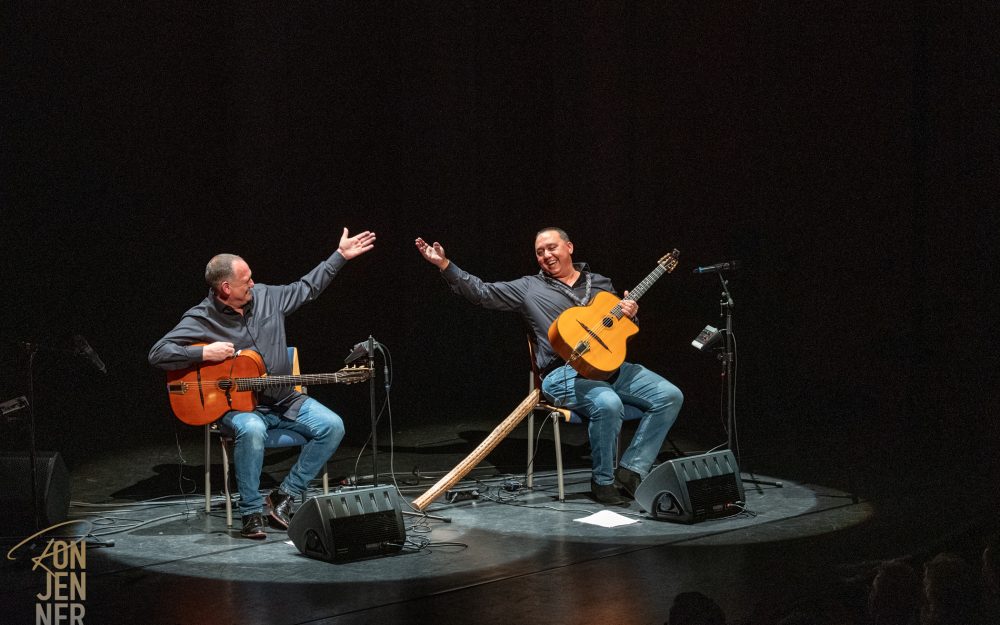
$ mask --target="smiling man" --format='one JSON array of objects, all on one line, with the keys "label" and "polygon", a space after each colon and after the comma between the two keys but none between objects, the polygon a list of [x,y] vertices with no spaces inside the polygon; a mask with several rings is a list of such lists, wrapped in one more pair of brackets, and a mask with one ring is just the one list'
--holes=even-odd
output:
[{"label": "smiling man", "polygon": [[[634,498],[636,488],[649,471],[670,428],[676,419],[683,401],[682,391],[662,377],[640,365],[626,362],[608,380],[592,380],[579,376],[576,370],[556,355],[548,339],[548,327],[567,308],[589,304],[596,290],[616,294],[610,279],[590,271],[586,263],[573,263],[574,246],[566,232],[560,228],[551,227],[540,230],[535,237],[534,250],[540,273],[505,282],[485,282],[461,269],[448,259],[441,243],[429,244],[421,238],[415,239],[416,248],[426,260],[436,266],[453,291],[471,302],[490,309],[518,312],[534,334],[536,345],[536,364],[542,376],[542,390],[550,401],[573,410],[587,419],[592,459],[591,491],[596,501],[608,505],[627,504],[619,489]],[[627,404],[638,407],[644,413],[632,441],[615,469],[615,447]],[[624,314],[634,318],[638,310],[637,302],[627,299],[627,294],[620,306]]]}]

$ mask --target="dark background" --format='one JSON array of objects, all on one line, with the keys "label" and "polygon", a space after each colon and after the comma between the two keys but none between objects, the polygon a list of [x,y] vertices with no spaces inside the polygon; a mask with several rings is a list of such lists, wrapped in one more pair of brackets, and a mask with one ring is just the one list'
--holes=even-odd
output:
[{"label": "dark background", "polygon": [[[642,280],[663,253],[679,247],[682,264],[642,299],[641,329],[629,354],[679,384],[687,398],[676,430],[707,448],[721,441],[719,363],[688,344],[706,324],[719,325],[719,278],[691,275],[692,267],[738,258],[746,268],[731,277],[739,352],[738,419],[747,461],[793,455],[830,466],[858,463],[901,475],[955,465],[977,473],[995,469],[997,361],[994,342],[1000,71],[1000,10],[994,2],[919,2],[567,3],[178,3],[13,3],[3,22],[3,255],[2,400],[26,392],[18,341],[68,349],[71,334],[84,334],[109,366],[104,377],[69,355],[40,351],[33,376],[40,448],[61,450],[70,465],[116,447],[197,435],[170,415],[161,373],[146,365],[147,350],[207,291],[201,277],[208,257],[225,250],[245,256],[260,283],[295,281],[336,248],[342,227],[378,233],[377,250],[350,263],[322,298],[289,318],[289,343],[300,345],[305,372],[335,371],[351,346],[371,334],[393,351],[395,428],[411,430],[473,414],[501,420],[526,392],[527,352],[517,316],[477,309],[454,295],[412,248],[415,236],[441,241],[457,264],[489,281],[534,273],[533,235],[541,226],[562,225],[575,240],[576,256],[626,290]],[[368,430],[365,390],[317,386],[313,393],[346,417],[350,440],[361,442]],[[23,425],[7,424],[2,435],[8,447],[24,446]]]}]

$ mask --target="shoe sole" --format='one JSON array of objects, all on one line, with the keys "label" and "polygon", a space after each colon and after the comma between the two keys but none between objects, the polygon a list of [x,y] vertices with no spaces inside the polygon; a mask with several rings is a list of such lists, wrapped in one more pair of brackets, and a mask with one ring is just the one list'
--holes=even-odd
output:
[{"label": "shoe sole", "polygon": [[[623,482],[616,476],[614,482],[615,487],[627,494],[628,498],[634,500],[635,498],[635,490],[631,489]],[[637,491],[638,487],[637,485],[636,489]]]},{"label": "shoe sole", "polygon": [[616,480],[615,483],[615,487],[624,492],[627,499],[634,500],[635,496],[634,492],[630,489],[623,483]]},{"label": "shoe sole", "polygon": [[619,496],[619,498],[611,500],[602,500],[596,496],[592,491],[589,496],[597,503],[608,506],[627,506],[630,502],[630,500],[624,497]]},{"label": "shoe sole", "polygon": [[261,531],[250,534],[245,533],[241,532],[240,535],[245,538],[257,540],[266,539],[267,535],[262,529]]},{"label": "shoe sole", "polygon": [[600,501],[595,498],[595,502],[601,505],[605,506],[624,507],[628,507],[630,504],[630,500],[625,498],[615,501]]}]

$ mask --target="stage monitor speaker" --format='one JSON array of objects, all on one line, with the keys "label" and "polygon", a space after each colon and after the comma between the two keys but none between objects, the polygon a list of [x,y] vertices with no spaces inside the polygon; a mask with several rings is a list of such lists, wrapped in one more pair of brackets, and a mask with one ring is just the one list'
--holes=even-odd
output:
[{"label": "stage monitor speaker", "polygon": [[731,451],[726,450],[677,459],[662,464],[649,473],[636,490],[635,499],[650,516],[656,519],[691,524],[707,519],[732,515],[740,511],[739,507],[732,505],[744,501],[744,491],[739,469]]},{"label": "stage monitor speaker", "polygon": [[398,552],[402,547],[406,539],[405,529],[398,496],[394,486],[379,486],[339,492],[308,499],[293,516],[289,525],[288,536],[303,555],[330,562],[339,562]]},{"label": "stage monitor speaker", "polygon": [[0,452],[0,507],[4,512],[4,523],[0,533],[14,535],[29,535],[37,531],[66,520],[70,502],[70,487],[69,474],[59,452],[41,451],[35,454],[36,478],[37,482],[36,497],[39,528],[35,526],[35,508],[32,504],[30,457],[29,452]]}]

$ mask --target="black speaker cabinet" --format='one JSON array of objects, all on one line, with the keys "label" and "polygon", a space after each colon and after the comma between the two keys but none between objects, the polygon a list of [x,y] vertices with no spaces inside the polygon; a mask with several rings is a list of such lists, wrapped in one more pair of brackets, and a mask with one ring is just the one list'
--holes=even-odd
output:
[{"label": "black speaker cabinet", "polygon": [[396,490],[393,486],[377,486],[320,496],[307,500],[293,516],[289,525],[288,534],[293,543],[303,555],[330,562],[345,561],[398,552],[402,547],[406,538],[401,509]]},{"label": "black speaker cabinet", "polygon": [[35,527],[35,509],[32,504],[30,457],[28,452],[0,452],[0,510],[4,510],[4,526],[0,533],[16,535],[28,534],[66,520],[70,501],[70,483],[67,469],[59,452],[41,451],[35,454],[36,480],[36,498],[39,527]]},{"label": "black speaker cabinet", "polygon": [[636,490],[635,499],[650,516],[656,519],[692,524],[711,518],[726,516],[739,512],[739,509],[730,505],[744,500],[744,491],[736,461],[731,451],[727,450],[672,460],[662,464],[649,473]]}]

